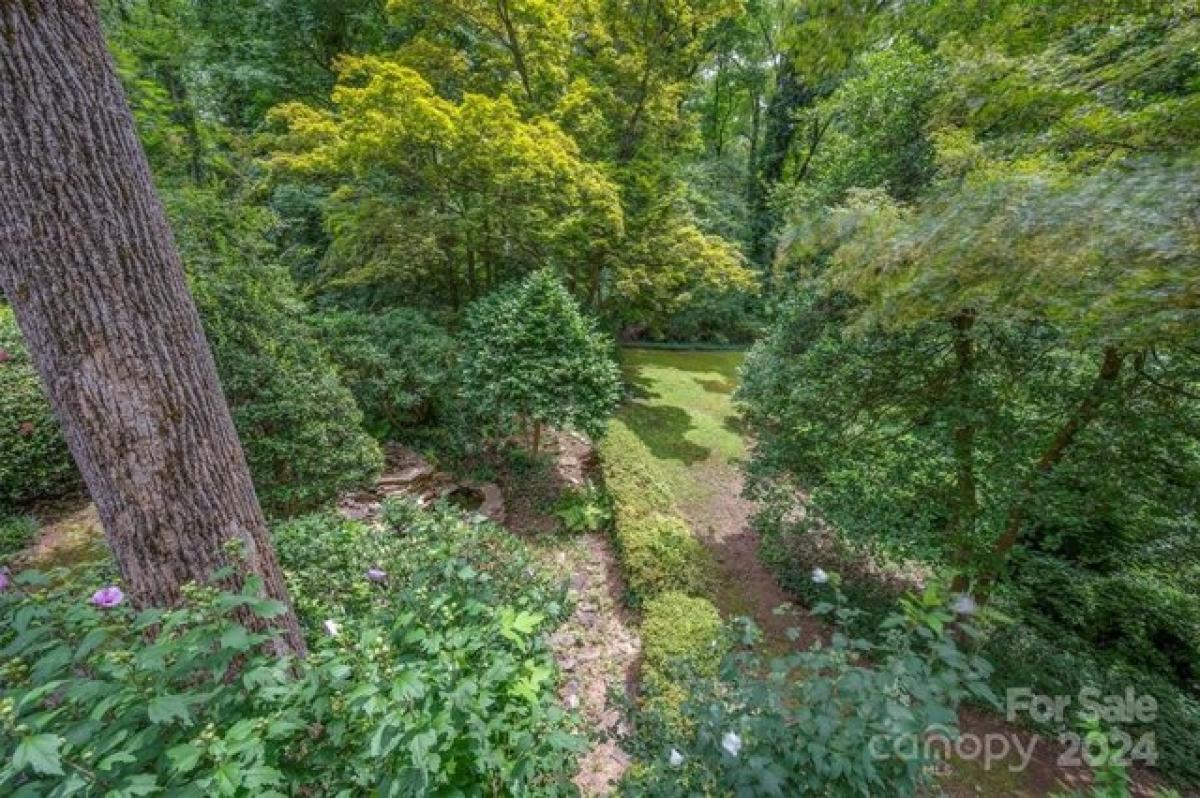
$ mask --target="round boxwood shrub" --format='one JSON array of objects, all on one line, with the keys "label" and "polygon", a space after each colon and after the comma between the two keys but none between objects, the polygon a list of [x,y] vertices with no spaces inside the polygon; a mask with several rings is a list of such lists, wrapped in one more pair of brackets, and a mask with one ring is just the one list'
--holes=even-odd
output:
[{"label": "round boxwood shrub", "polygon": [[478,301],[468,309],[462,340],[462,398],[495,433],[505,434],[519,429],[529,435],[530,448],[537,454],[542,426],[576,429],[594,436],[601,435],[620,398],[620,378],[611,339],[600,333],[552,271],[541,270]]},{"label": "round boxwood shrub", "polygon": [[0,454],[0,507],[18,504],[67,492],[78,483],[77,473],[21,336],[10,308],[0,305]]}]

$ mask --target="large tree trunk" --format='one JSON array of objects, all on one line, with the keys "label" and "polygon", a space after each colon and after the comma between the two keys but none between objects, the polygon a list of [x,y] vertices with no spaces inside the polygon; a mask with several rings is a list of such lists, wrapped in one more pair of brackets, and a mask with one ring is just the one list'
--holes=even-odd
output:
[{"label": "large tree trunk", "polygon": [[[91,2],[84,0],[0,0],[0,260],[0,286],[11,302],[72,453],[98,509],[109,544],[136,605],[171,605],[187,582],[202,581],[231,561],[225,543],[238,540],[244,552],[244,568],[263,577],[268,595],[287,603],[287,593],[196,309],[186,287],[182,265]],[[274,621],[287,648],[302,653],[303,640],[291,609]]]}]

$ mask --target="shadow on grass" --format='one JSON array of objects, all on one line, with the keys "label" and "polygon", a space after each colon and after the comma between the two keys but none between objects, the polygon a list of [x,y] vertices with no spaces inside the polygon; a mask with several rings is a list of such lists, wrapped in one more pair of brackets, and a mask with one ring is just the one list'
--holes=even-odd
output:
[{"label": "shadow on grass", "polygon": [[729,377],[722,379],[706,379],[708,380],[697,379],[696,383],[706,391],[716,393],[728,395],[733,393],[738,386],[738,381],[734,378]]},{"label": "shadow on grass", "polygon": [[694,427],[686,410],[672,406],[647,405],[638,403],[628,405],[622,419],[641,440],[655,457],[661,460],[676,460],[688,465],[708,459],[711,453],[710,449],[696,444],[686,439],[686,433]]},{"label": "shadow on grass", "polygon": [[740,436],[746,436],[749,432],[749,428],[745,421],[741,415],[733,415],[727,417],[721,426],[726,430]]}]

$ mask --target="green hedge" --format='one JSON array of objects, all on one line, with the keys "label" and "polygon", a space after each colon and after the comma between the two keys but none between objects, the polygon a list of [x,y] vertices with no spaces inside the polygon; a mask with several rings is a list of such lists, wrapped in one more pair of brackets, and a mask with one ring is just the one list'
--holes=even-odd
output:
[{"label": "green hedge", "polygon": [[605,486],[612,498],[614,536],[632,600],[636,605],[664,592],[674,591],[701,596],[711,587],[713,568],[711,557],[684,520],[676,513],[668,490],[638,455],[643,446],[623,424],[614,423],[600,445],[600,450]]},{"label": "green hedge", "polygon": [[673,591],[663,593],[647,601],[644,609],[642,626],[644,683],[657,683],[657,687],[667,683],[674,684],[691,676],[712,677],[717,674],[720,664],[729,647],[723,623],[716,607],[707,599]]},{"label": "green hedge", "polygon": [[690,699],[692,686],[699,680],[716,678],[723,659],[730,649],[730,638],[717,609],[709,600],[671,590],[646,601],[641,630],[643,655],[640,688],[643,709],[666,727],[682,731],[681,707]]},{"label": "green hedge", "polygon": [[711,560],[706,549],[696,539],[688,525],[677,516],[654,514],[632,520],[618,516],[615,535],[620,555],[625,568],[629,589],[636,600],[643,601],[666,591],[677,591],[689,594],[702,594],[711,583]]},{"label": "green hedge", "polygon": [[10,309],[0,305],[0,508],[62,494],[77,486],[79,478]]}]

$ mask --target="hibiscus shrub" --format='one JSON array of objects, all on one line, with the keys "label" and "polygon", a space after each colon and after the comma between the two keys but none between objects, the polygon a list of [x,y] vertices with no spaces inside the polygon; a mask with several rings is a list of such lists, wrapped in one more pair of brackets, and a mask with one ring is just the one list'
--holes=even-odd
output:
[{"label": "hibiscus shrub", "polygon": [[[922,742],[930,731],[953,736],[957,728],[957,707],[970,696],[995,704],[996,700],[985,681],[991,669],[985,661],[960,651],[954,637],[976,634],[968,624],[960,623],[935,593],[909,601],[907,613],[887,620],[878,644],[834,631],[829,642],[785,657],[763,658],[752,647],[728,655],[717,677],[706,679],[694,669],[687,685],[687,697],[679,708],[648,702],[636,720],[636,737],[629,741],[639,760],[623,783],[623,794],[631,796],[758,795],[852,797],[922,795],[936,772]],[[820,615],[833,615],[841,629],[854,613],[827,603],[813,609]],[[748,622],[742,639],[752,641],[758,636]]]},{"label": "hibiscus shrub", "polygon": [[554,663],[543,636],[562,617],[564,592],[537,572],[527,551],[496,526],[468,523],[455,513],[395,505],[385,530],[322,515],[297,519],[276,530],[277,547],[308,640],[309,656],[299,661],[277,658],[264,649],[264,635],[246,630],[233,616],[240,607],[269,619],[283,607],[261,597],[254,579],[237,595],[208,586],[190,586],[180,607],[134,611],[114,589],[96,591],[114,578],[108,564],[48,576],[29,572],[13,578],[0,595],[0,793],[25,796],[168,794],[174,796],[257,795],[569,795],[580,741],[556,697]]}]

